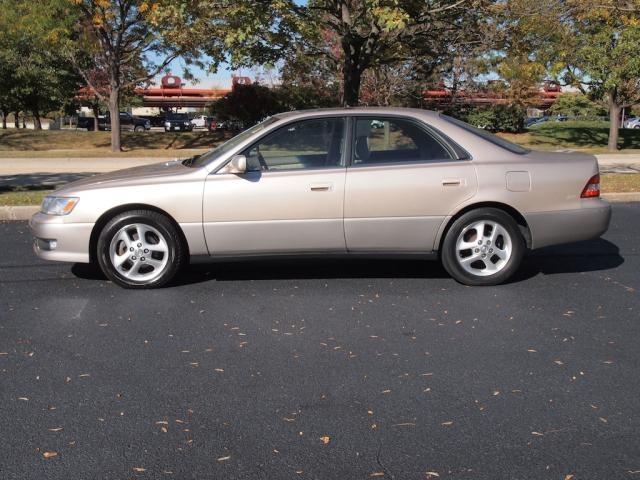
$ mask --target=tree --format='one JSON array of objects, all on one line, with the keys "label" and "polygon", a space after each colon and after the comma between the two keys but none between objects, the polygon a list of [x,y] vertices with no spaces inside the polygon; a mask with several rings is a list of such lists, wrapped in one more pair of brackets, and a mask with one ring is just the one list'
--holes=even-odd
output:
[{"label": "tree", "polygon": [[525,36],[532,39],[531,43],[539,58],[544,61],[549,71],[566,84],[573,85],[593,99],[602,99],[606,101],[610,117],[610,126],[608,147],[611,151],[618,149],[618,142],[621,110],[640,103],[640,58],[637,54],[637,47],[640,43],[640,0],[540,0],[534,3],[524,0],[509,0],[508,7],[513,20],[513,36]]},{"label": "tree", "polygon": [[20,110],[32,112],[35,129],[41,129],[41,115],[58,109],[72,98],[78,85],[78,79],[70,65],[60,53],[57,34],[60,29],[64,29],[68,22],[66,18],[52,16],[39,5],[27,0],[0,0],[0,9],[4,12],[0,19],[0,97],[1,108],[5,113],[10,109],[16,112]]},{"label": "tree", "polygon": [[[187,2],[176,0],[75,0],[68,13],[76,19],[65,53],[99,100],[107,104],[110,113],[111,147],[113,151],[121,151],[119,111],[122,92],[148,82],[179,58],[188,65],[197,64],[204,66],[200,59],[206,51],[213,66],[221,59],[223,37],[218,30],[218,18],[222,17],[229,2],[213,2],[206,0],[191,0]],[[99,72],[107,78],[106,92],[92,81],[91,75]]]},{"label": "tree", "polygon": [[[304,6],[292,0],[280,0],[276,2],[258,2],[261,6],[252,18],[261,19],[250,21],[240,37],[235,38],[234,53],[237,58],[261,61],[264,57],[284,57],[290,48],[297,48],[309,57],[326,59],[341,75],[343,105],[358,105],[362,76],[367,70],[386,65],[398,65],[414,60],[423,72],[432,71],[451,55],[451,45],[460,43],[478,41],[481,33],[470,26],[482,17],[481,0],[311,0]],[[263,5],[272,3],[270,10]],[[469,38],[461,39],[468,34]]]},{"label": "tree", "polygon": [[588,119],[592,119],[605,116],[607,112],[601,103],[592,101],[588,96],[579,92],[574,93],[564,93],[558,96],[554,104],[550,107],[550,111],[554,114]]}]

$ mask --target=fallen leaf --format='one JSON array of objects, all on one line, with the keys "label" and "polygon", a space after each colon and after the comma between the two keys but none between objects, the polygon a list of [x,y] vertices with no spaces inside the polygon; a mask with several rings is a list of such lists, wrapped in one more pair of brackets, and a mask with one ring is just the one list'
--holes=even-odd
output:
[{"label": "fallen leaf", "polygon": [[63,430],[63,427],[58,427],[56,428],[49,428],[48,431],[55,432],[57,432]]},{"label": "fallen leaf", "polygon": [[18,397],[18,400],[24,401],[28,401],[29,399],[26,397]]},{"label": "fallen leaf", "polygon": [[384,472],[375,472],[371,474],[370,473],[370,477],[381,477],[385,475]]},{"label": "fallen leaf", "polygon": [[326,445],[330,443],[330,437],[328,436],[324,436],[320,437],[321,442],[325,445]]},{"label": "fallen leaf", "polygon": [[436,472],[432,471],[428,471],[426,472],[425,473],[426,477],[429,478],[435,477],[439,477],[439,474]]},{"label": "fallen leaf", "polygon": [[52,458],[57,456],[58,454],[57,452],[53,451],[47,451],[43,453],[43,457],[46,459]]},{"label": "fallen leaf", "polygon": [[220,368],[215,368],[214,370],[217,372],[221,373],[224,372],[224,369]]},{"label": "fallen leaf", "polygon": [[385,394],[391,393],[391,390],[389,389],[385,390],[384,390],[380,393]]},{"label": "fallen leaf", "polygon": [[564,480],[573,480],[574,476],[575,475],[569,474],[565,476]]},{"label": "fallen leaf", "polygon": [[217,459],[218,462],[222,462],[230,459],[232,457],[230,456],[224,456],[226,457],[221,457]]},{"label": "fallen leaf", "polygon": [[442,422],[441,425],[444,426],[449,426],[453,425],[453,421],[448,421],[446,422]]},{"label": "fallen leaf", "polygon": [[146,471],[146,469],[141,467],[133,467],[132,470],[138,473],[142,473]]}]

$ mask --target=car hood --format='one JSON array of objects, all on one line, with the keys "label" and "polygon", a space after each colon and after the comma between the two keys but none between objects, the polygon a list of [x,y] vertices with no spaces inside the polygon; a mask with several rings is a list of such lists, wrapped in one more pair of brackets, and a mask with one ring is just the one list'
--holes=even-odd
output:
[{"label": "car hood", "polygon": [[56,194],[62,193],[67,194],[77,191],[100,188],[156,183],[162,183],[168,180],[177,180],[181,176],[190,176],[199,170],[184,166],[179,159],[160,163],[146,165],[124,169],[102,174],[99,174],[67,184],[56,192]]}]

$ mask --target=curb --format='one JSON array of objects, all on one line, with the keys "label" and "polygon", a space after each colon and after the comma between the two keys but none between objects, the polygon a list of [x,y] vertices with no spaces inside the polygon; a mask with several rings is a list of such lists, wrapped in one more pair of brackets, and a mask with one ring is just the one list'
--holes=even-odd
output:
[{"label": "curb", "polygon": [[40,205],[36,206],[0,206],[0,221],[5,220],[29,220],[31,216],[40,210]]},{"label": "curb", "polygon": [[[0,221],[17,220],[29,220],[33,214],[40,210],[40,206],[0,206]],[[608,193],[602,194],[602,198],[612,203],[636,202],[640,202],[640,192],[627,192],[623,193]]]}]

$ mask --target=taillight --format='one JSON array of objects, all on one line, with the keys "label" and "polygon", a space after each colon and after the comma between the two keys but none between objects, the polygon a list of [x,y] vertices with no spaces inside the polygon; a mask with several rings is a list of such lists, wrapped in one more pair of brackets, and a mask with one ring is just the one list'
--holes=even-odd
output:
[{"label": "taillight", "polygon": [[581,194],[581,198],[592,198],[600,196],[600,176],[601,175],[597,174],[590,178],[583,190]]}]

